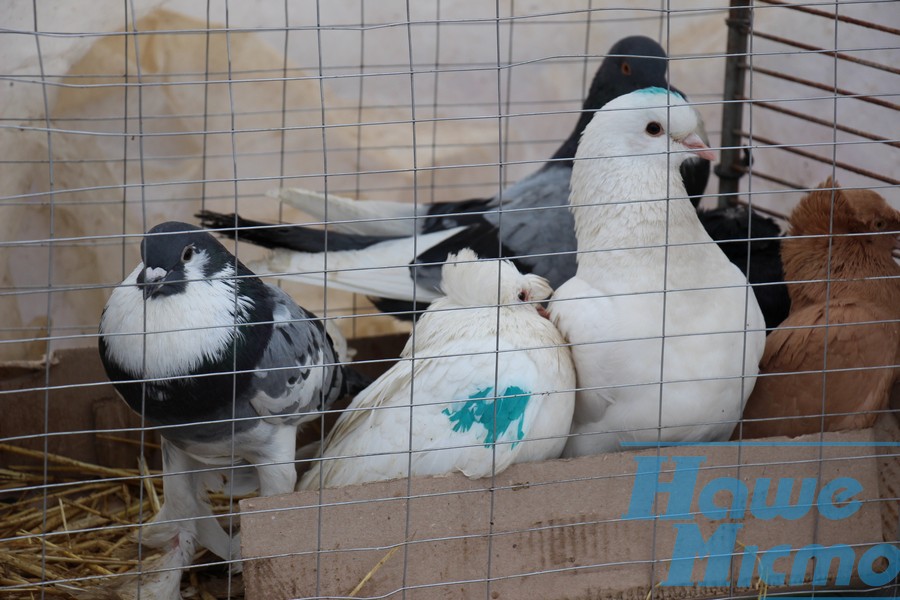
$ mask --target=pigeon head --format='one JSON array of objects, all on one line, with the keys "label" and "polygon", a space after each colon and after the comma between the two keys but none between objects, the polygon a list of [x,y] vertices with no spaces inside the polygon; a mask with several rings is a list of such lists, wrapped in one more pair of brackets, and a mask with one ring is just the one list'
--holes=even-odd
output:
[{"label": "pigeon head", "polygon": [[829,178],[800,201],[791,216],[791,236],[842,234],[870,234],[856,236],[856,240],[888,255],[897,246],[900,229],[900,212],[890,206],[883,197],[873,191],[864,189],[845,189]]},{"label": "pigeon head", "polygon": [[609,50],[605,59],[598,70],[592,82],[588,96],[584,103],[584,110],[597,110],[616,97],[641,89],[651,87],[666,88],[667,55],[661,46],[650,38],[643,36],[629,36],[618,41]]},{"label": "pigeon head", "polygon": [[596,113],[584,132],[577,154],[577,159],[600,158],[617,158],[625,164],[639,166],[642,171],[662,168],[663,172],[675,170],[692,154],[714,161],[715,155],[700,138],[701,126],[699,116],[679,93],[656,87],[639,90],[614,99]]},{"label": "pigeon head", "polygon": [[643,88],[654,87],[666,88],[667,55],[661,46],[650,38],[643,36],[629,36],[618,41],[610,49],[594,76],[579,119],[571,135],[555,153],[551,159],[569,159],[564,162],[571,167],[571,160],[575,154],[580,136],[596,111],[617,97]]},{"label": "pigeon head", "polygon": [[213,275],[234,264],[235,259],[217,240],[208,233],[194,226],[179,222],[164,222],[150,229],[141,244],[142,268],[137,277],[137,285],[142,288],[145,299],[157,299],[185,292],[190,281],[204,279]]},{"label": "pigeon head", "polygon": [[874,235],[866,236],[865,242],[886,252],[900,248],[900,212],[889,205],[882,196],[871,190],[842,190],[843,194],[847,197],[854,210],[854,216],[849,227],[853,233],[869,233]]},{"label": "pigeon head", "polygon": [[[896,299],[900,293],[900,280],[896,277],[900,270],[892,255],[900,224],[900,212],[890,207],[880,195],[872,191],[843,189],[830,178],[803,197],[791,213],[789,236],[782,241],[781,250],[785,280],[791,283],[788,287],[793,309],[812,303],[826,302],[830,298],[853,297],[876,301],[885,306],[896,306]],[[880,282],[875,279],[888,276]]]},{"label": "pigeon head", "polygon": [[544,314],[538,302],[548,299],[553,290],[545,278],[532,274],[522,275],[513,264],[505,260],[480,260],[475,252],[465,247],[457,254],[449,254],[447,263],[442,268],[442,290],[451,301],[461,306],[487,306],[499,303],[503,307],[515,309],[533,310]]}]

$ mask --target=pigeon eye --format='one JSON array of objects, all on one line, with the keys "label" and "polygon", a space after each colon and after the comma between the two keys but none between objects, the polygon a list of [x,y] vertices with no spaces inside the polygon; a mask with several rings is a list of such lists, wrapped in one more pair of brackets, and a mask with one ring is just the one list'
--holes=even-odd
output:
[{"label": "pigeon eye", "polygon": [[518,294],[518,300],[522,302],[524,302],[528,299],[528,295],[526,291],[520,291]]},{"label": "pigeon eye", "polygon": [[630,75],[632,70],[629,63],[627,62],[623,62],[621,66],[621,72],[626,76]]},{"label": "pigeon eye", "polygon": [[183,249],[181,257],[182,262],[186,262],[190,261],[193,256],[194,252],[193,246],[189,245]]},{"label": "pigeon eye", "polygon": [[886,227],[886,221],[879,219],[874,222],[874,224],[875,230],[879,231],[883,231]]},{"label": "pigeon eye", "polygon": [[661,135],[663,129],[660,123],[656,122],[651,122],[647,124],[645,129],[648,134],[655,137]]}]

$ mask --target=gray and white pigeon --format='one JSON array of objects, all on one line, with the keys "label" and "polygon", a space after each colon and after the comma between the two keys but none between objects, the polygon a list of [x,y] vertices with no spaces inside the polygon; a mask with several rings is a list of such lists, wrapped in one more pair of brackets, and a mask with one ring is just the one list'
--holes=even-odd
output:
[{"label": "gray and white pigeon", "polygon": [[713,155],[698,134],[698,116],[679,94],[651,87],[620,97],[599,110],[586,128],[576,157],[570,199],[578,242],[577,274],[557,289],[550,303],[550,315],[572,346],[578,386],[572,432],[563,455],[576,456],[619,450],[622,442],[713,441],[727,439],[737,423],[754,384],[765,343],[765,322],[745,276],[727,257],[702,226],[680,180],[678,166],[692,153],[712,159]]},{"label": "gray and white pigeon", "polygon": [[181,555],[182,566],[189,563],[195,542],[226,560],[239,558],[237,537],[230,537],[213,517],[206,493],[217,470],[235,465],[255,465],[262,496],[293,491],[296,481],[294,458],[297,428],[342,395],[360,390],[367,381],[342,363],[322,320],[300,307],[282,289],[263,283],[210,234],[186,223],[166,222],[151,228],[141,244],[142,262],[112,293],[101,316],[99,350],[107,374],[128,405],[161,432],[163,454],[164,504],[142,536],[142,542]]},{"label": "gray and white pigeon", "polygon": [[[208,211],[198,214],[204,226],[240,240],[276,249],[270,258],[257,264],[258,271],[292,274],[286,278],[322,286],[321,272],[328,252],[329,287],[368,295],[380,310],[403,316],[415,308],[423,309],[440,294],[441,267],[448,255],[468,246],[484,258],[504,257],[512,261],[520,271],[544,276],[554,288],[576,273],[574,220],[566,207],[573,161],[581,133],[595,111],[622,94],[653,86],[666,87],[667,55],[660,45],[645,36],[631,36],[614,43],[595,75],[574,129],[552,157],[538,170],[490,198],[438,203],[417,207],[411,203],[373,200],[360,201],[298,189],[280,190],[281,199],[316,218],[329,220],[327,238],[322,230],[295,226],[278,226]],[[681,174],[690,194],[698,202],[706,187],[711,163],[696,155],[682,165]]]}]

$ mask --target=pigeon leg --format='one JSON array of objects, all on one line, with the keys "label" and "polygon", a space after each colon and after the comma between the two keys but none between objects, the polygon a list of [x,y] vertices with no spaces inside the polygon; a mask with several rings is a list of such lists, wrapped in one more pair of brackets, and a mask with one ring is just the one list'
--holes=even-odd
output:
[{"label": "pigeon leg", "polygon": [[204,470],[207,466],[162,436],[163,466],[163,486],[164,502],[160,511],[154,518],[142,537],[142,543],[154,547],[167,547],[175,537],[185,533],[196,537],[198,543],[223,559],[232,558],[232,540],[215,518],[208,500],[204,482]]},{"label": "pigeon leg", "polygon": [[259,475],[261,496],[270,496],[293,491],[297,478],[294,460],[296,441],[297,426],[272,425],[272,434],[267,444],[244,457],[250,464],[256,464]]},{"label": "pigeon leg", "polygon": [[151,520],[141,535],[141,543],[148,546],[160,548],[167,548],[177,544],[176,539],[182,531],[195,535],[195,528],[193,522],[184,520],[202,512],[194,485],[195,474],[191,472],[197,468],[190,457],[164,437],[162,437],[163,487],[163,503],[161,509]]}]

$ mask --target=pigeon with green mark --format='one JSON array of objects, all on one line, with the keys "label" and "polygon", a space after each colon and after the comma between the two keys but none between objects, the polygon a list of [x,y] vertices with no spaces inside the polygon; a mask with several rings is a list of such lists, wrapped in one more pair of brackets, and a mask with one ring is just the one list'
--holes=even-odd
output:
[{"label": "pigeon with green mark", "polygon": [[413,476],[440,475],[459,471],[473,479],[502,471],[512,463],[558,458],[565,444],[573,413],[575,376],[569,349],[539,303],[552,292],[547,282],[536,274],[521,275],[509,261],[479,260],[473,251],[464,248],[443,267],[442,285],[445,295],[435,300],[420,319],[398,362],[355,398],[327,438],[322,456],[301,479],[300,488],[332,487]]}]

